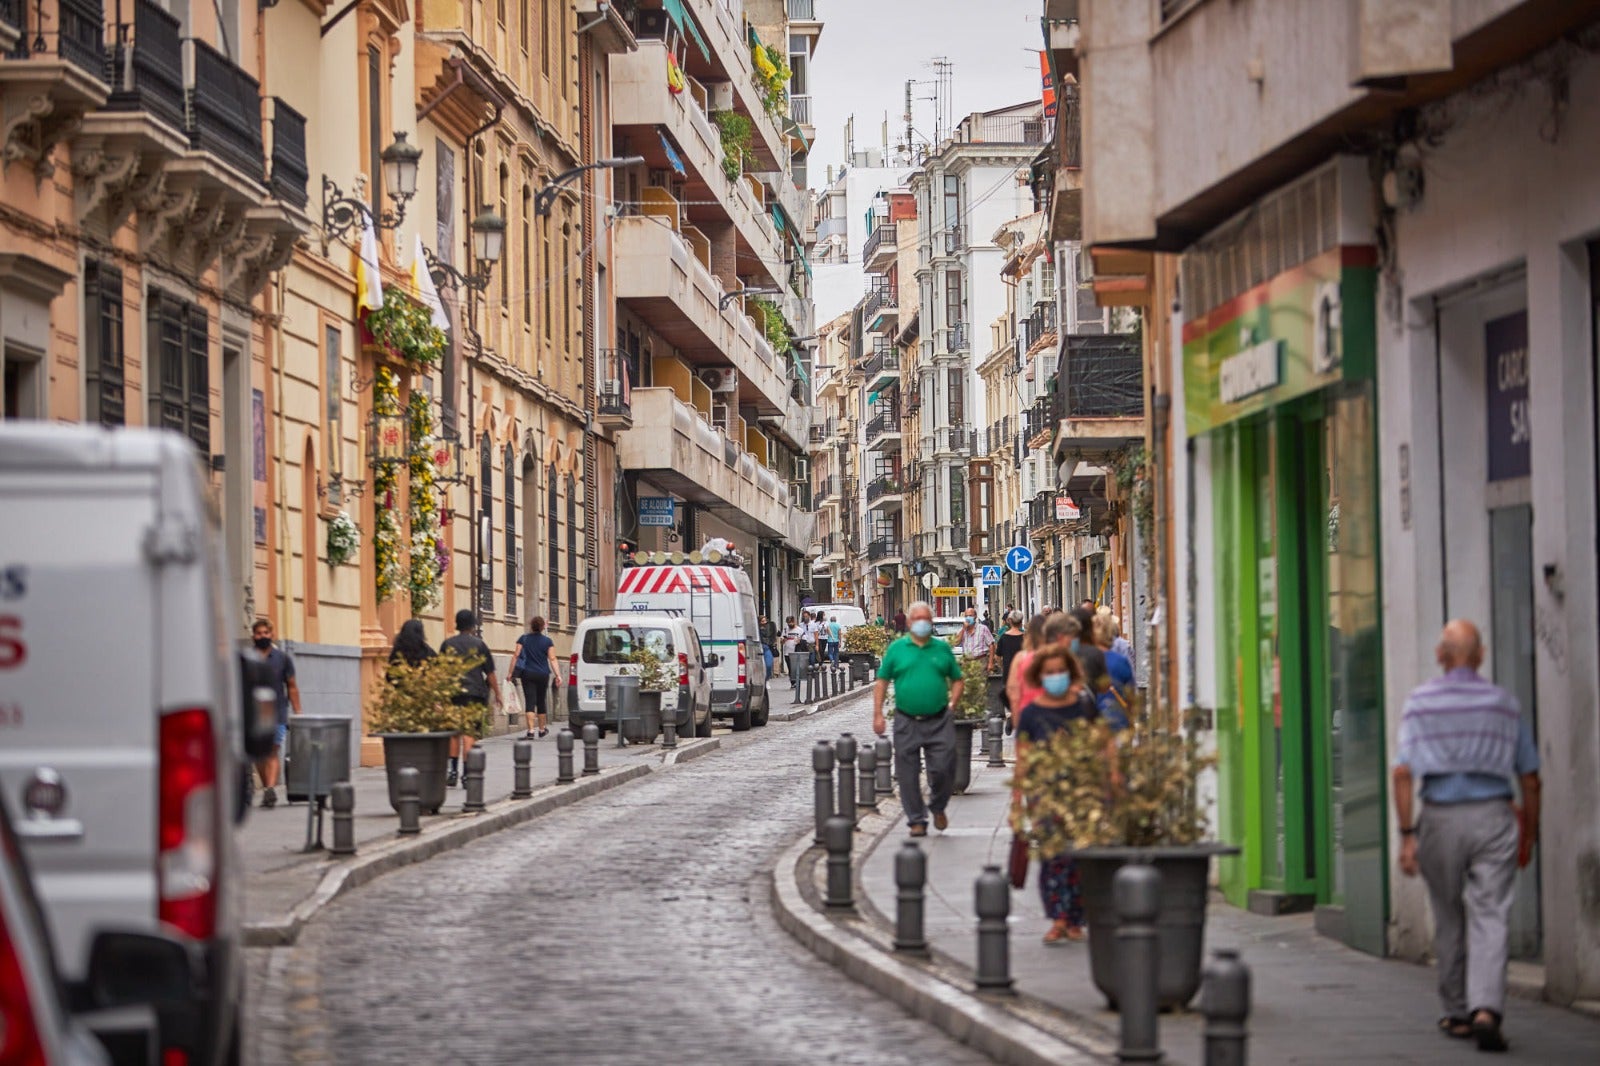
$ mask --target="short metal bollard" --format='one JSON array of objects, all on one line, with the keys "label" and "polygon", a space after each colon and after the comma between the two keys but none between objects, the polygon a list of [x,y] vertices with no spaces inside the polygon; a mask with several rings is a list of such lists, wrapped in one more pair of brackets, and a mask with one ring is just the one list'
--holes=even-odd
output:
[{"label": "short metal bollard", "polygon": [[875,809],[877,805],[876,786],[876,751],[874,745],[862,745],[857,757],[858,769],[858,778],[856,792],[857,807]]},{"label": "short metal bollard", "polygon": [[420,773],[415,767],[405,766],[398,772],[397,792],[400,824],[397,832],[402,835],[412,835],[420,832]]},{"label": "short metal bollard", "polygon": [[[677,745],[676,707],[669,708],[664,706],[662,718],[662,749],[674,749]],[[694,720],[691,708],[690,722],[692,726]],[[671,702],[675,702],[675,696]]]},{"label": "short metal bollard", "polygon": [[1010,885],[998,866],[986,865],[975,883],[975,908],[977,915],[977,966],[974,983],[980,990],[1007,993],[1012,990],[1013,981],[1009,971],[1009,935]]},{"label": "short metal bollard", "polygon": [[1160,909],[1161,875],[1152,865],[1128,864],[1119,869],[1113,879],[1113,899],[1119,921],[1115,947],[1118,971],[1117,996],[1120,1024],[1119,1060],[1126,1062],[1159,1062],[1162,1058],[1158,1027],[1158,981],[1159,949],[1157,918]]},{"label": "short metal bollard", "polygon": [[853,907],[851,879],[851,852],[854,826],[850,819],[842,815],[836,814],[827,819],[824,844],[827,855],[827,870],[825,903],[828,908],[843,909]]},{"label": "short metal bollard", "polygon": [[482,747],[475,747],[466,753],[464,760],[465,768],[463,779],[465,794],[462,811],[470,813],[483,812],[486,808],[484,797],[484,781],[486,766],[486,754]]},{"label": "short metal bollard", "polygon": [[557,734],[556,743],[558,754],[558,766],[557,783],[566,784],[575,782],[574,765],[574,755],[575,739],[571,729],[563,728]]},{"label": "short metal bollard", "polygon": [[355,804],[353,785],[348,781],[334,783],[330,789],[330,803],[332,811],[332,844],[329,850],[331,855],[350,855],[356,852],[354,833],[353,813]]},{"label": "short metal bollard", "polygon": [[834,791],[833,778],[835,760],[833,746],[827,740],[818,740],[813,749],[814,791],[814,814],[815,820],[814,843],[821,844],[825,842],[826,822],[833,814]]},{"label": "short metal bollard", "polygon": [[1249,969],[1240,959],[1237,950],[1217,949],[1203,971],[1200,1008],[1206,1019],[1204,1034],[1204,1066],[1245,1066],[1247,1047],[1246,1019],[1249,1013],[1251,993],[1251,977]]},{"label": "short metal bollard", "polygon": [[885,737],[875,741],[874,746],[876,758],[876,781],[875,790],[879,796],[893,793],[892,773],[893,769],[893,747],[890,740]]},{"label": "short metal bollard", "polygon": [[523,739],[513,743],[513,758],[514,772],[511,798],[517,800],[529,798],[532,794],[531,772],[533,742]]},{"label": "short metal bollard", "polygon": [[584,749],[584,763],[582,771],[582,776],[591,776],[596,775],[600,772],[599,759],[599,728],[591,722],[584,725],[582,731],[582,738]]},{"label": "short metal bollard", "polygon": [[982,757],[989,755],[989,732],[986,721],[983,728],[975,730],[978,744],[977,749],[977,756]]},{"label": "short metal bollard", "polygon": [[838,772],[838,797],[834,812],[849,819],[854,827],[856,820],[856,759],[858,751],[857,743],[852,734],[847,732],[841,734],[834,747]]},{"label": "short metal bollard", "polygon": [[810,705],[816,703],[817,693],[817,668],[814,664],[808,663],[804,675],[804,703]]},{"label": "short metal bollard", "polygon": [[895,855],[894,867],[897,895],[896,929],[893,945],[895,950],[906,953],[925,955],[929,952],[924,932],[924,909],[927,868],[925,854],[916,842],[907,840]]},{"label": "short metal bollard", "polygon": [[988,747],[989,759],[987,766],[991,768],[1002,768],[1006,766],[1004,755],[1003,726],[1003,719],[998,717],[992,717],[987,720],[986,733],[988,740]]}]

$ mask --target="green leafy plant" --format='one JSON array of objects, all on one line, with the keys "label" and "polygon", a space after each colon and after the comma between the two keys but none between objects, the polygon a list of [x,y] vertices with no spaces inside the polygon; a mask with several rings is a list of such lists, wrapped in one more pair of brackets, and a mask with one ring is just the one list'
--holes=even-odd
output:
[{"label": "green leafy plant", "polygon": [[744,172],[747,160],[753,158],[753,125],[747,116],[731,111],[711,111],[710,117],[721,135],[723,153],[721,164],[724,173],[730,181],[737,181]]},{"label": "green leafy plant", "polygon": [[848,654],[869,654],[875,657],[881,657],[889,645],[897,636],[886,625],[855,625],[845,631],[842,642],[842,650]]},{"label": "green leafy plant", "polygon": [[1141,699],[1129,707],[1130,728],[1115,734],[1103,719],[1073,722],[1043,743],[1029,744],[1017,758],[1012,783],[1016,791],[1011,813],[1012,829],[1030,840],[1039,855],[1058,855],[1076,848],[1099,846],[1145,847],[1194,844],[1205,838],[1209,826],[1197,794],[1197,774],[1215,764],[1215,757],[1200,753],[1195,736],[1172,732],[1146,713]]},{"label": "green leafy plant", "polygon": [[463,676],[480,662],[480,658],[443,654],[428,658],[414,666],[401,661],[390,663],[368,706],[367,727],[369,734],[394,733],[465,732],[475,729],[484,712],[481,705],[457,706],[452,698],[460,692]]},{"label": "green leafy plant", "polygon": [[776,354],[783,358],[792,355],[793,345],[790,331],[780,308],[776,302],[767,297],[752,297],[752,302],[761,309],[764,335]]},{"label": "green leafy plant", "polygon": [[964,684],[961,699],[955,704],[954,716],[957,720],[970,721],[985,719],[988,715],[988,684],[987,657],[970,657],[957,655],[961,667]]},{"label": "green leafy plant", "polygon": [[[393,597],[402,579],[397,464],[384,462],[374,464],[373,477],[375,526],[373,534],[376,599],[384,603]],[[375,373],[373,388],[374,410],[382,414],[398,414],[400,410],[398,384],[395,374],[388,367],[379,367]]]},{"label": "green leafy plant", "polygon": [[1142,444],[1126,449],[1114,462],[1113,473],[1117,485],[1137,525],[1141,536],[1148,540],[1153,522],[1154,498],[1147,454]]},{"label": "green leafy plant", "polygon": [[775,116],[784,112],[787,104],[787,88],[792,72],[783,53],[776,48],[753,40],[751,54],[757,88],[767,114]]},{"label": "green leafy plant", "polygon": [[678,678],[666,661],[660,658],[648,646],[635,646],[629,657],[631,668],[628,672],[639,678],[641,691],[651,691],[664,692],[676,687]]},{"label": "green leafy plant", "polygon": [[360,545],[360,533],[359,528],[347,512],[341,511],[329,520],[326,541],[326,548],[328,565],[333,566],[343,565],[354,557]]},{"label": "green leafy plant", "polygon": [[443,445],[433,434],[433,420],[430,399],[425,392],[418,390],[410,395],[408,412],[410,425],[409,484],[409,510],[411,537],[408,584],[413,615],[420,615],[441,600],[441,523],[436,492],[439,461]]},{"label": "green leafy plant", "polygon": [[385,289],[383,305],[369,312],[365,320],[365,326],[376,342],[406,361],[418,366],[434,366],[441,363],[448,344],[446,333],[433,323],[431,310],[409,298],[397,285]]}]

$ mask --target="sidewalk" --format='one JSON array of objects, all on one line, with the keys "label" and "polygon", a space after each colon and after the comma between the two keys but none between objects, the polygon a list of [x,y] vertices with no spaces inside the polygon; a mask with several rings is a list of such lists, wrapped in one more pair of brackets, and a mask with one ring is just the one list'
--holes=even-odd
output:
[{"label": "sidewalk", "polygon": [[[1574,1063],[1600,1061],[1600,1021],[1547,1004],[1513,998],[1507,1006],[1506,1032],[1513,1048],[1508,1056],[1488,1060],[1469,1043],[1448,1040],[1433,1029],[1439,1013],[1432,968],[1365,955],[1314,932],[1310,914],[1263,918],[1215,901],[1208,914],[1207,948],[1236,947],[1252,972],[1253,998],[1249,1022],[1251,1060],[1269,1063]],[[1010,839],[1008,769],[988,769],[975,758],[972,787],[950,804],[951,828],[922,841],[929,861],[925,932],[934,951],[970,969],[976,958],[973,883],[985,864],[1005,865]],[[1017,990],[1063,1012],[1072,1023],[1115,1043],[1118,1021],[1089,979],[1086,943],[1046,946],[1040,940],[1047,929],[1036,886],[1037,863],[1025,888],[1012,893],[1011,960]],[[859,872],[859,883],[880,925],[896,912],[892,856],[906,836],[899,821],[873,846]],[[1170,1062],[1199,1065],[1202,1055],[1202,1016],[1186,1012],[1160,1018],[1162,1043]],[[898,805],[891,796],[881,809],[898,814]]]}]

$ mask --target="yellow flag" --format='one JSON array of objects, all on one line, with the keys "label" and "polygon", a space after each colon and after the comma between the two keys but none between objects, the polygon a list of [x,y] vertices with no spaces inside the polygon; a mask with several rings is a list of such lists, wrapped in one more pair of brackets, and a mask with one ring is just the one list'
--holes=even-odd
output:
[{"label": "yellow flag", "polygon": [[430,309],[432,323],[441,330],[449,330],[449,323],[442,302],[428,267],[423,243],[420,234],[416,234],[412,267],[413,285],[423,305]]},{"label": "yellow flag", "polygon": [[363,214],[363,225],[356,270],[358,286],[357,303],[358,310],[375,310],[383,304],[383,292],[379,262],[377,238],[369,216]]}]

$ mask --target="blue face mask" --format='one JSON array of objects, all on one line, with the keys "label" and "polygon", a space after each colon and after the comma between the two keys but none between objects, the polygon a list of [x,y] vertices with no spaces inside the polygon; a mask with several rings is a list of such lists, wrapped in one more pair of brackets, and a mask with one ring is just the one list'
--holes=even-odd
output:
[{"label": "blue face mask", "polygon": [[1070,674],[1065,673],[1046,674],[1042,678],[1042,684],[1046,693],[1053,697],[1062,697],[1068,692],[1071,682]]},{"label": "blue face mask", "polygon": [[928,637],[932,632],[933,627],[931,621],[924,619],[919,619],[910,623],[909,629],[913,635],[922,638]]}]

